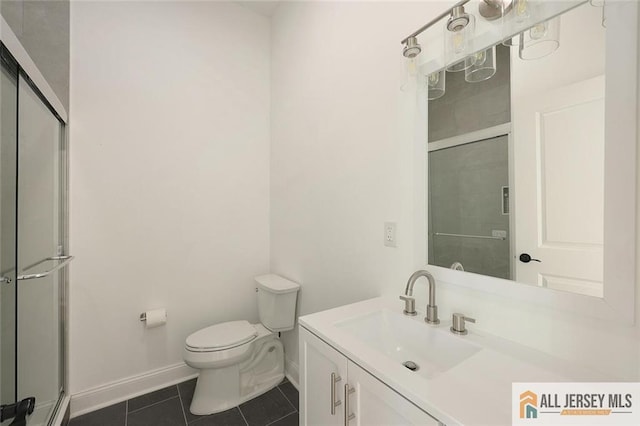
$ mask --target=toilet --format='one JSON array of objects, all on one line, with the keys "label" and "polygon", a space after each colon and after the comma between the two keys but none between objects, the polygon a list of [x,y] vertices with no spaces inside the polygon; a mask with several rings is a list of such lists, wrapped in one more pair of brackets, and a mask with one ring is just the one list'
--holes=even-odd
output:
[{"label": "toilet", "polygon": [[208,415],[229,409],[264,393],[278,385],[284,379],[284,349],[279,337],[279,332],[293,329],[295,321],[296,300],[300,285],[275,274],[256,276],[258,305],[260,323],[252,324],[245,320],[224,322],[199,330],[187,337],[183,353],[183,357],[187,365],[200,370],[190,410],[193,415]]}]

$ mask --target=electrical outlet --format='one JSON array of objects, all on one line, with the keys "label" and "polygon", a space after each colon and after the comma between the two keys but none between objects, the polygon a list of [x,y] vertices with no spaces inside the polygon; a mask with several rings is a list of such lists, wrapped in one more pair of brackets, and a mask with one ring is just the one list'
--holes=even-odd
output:
[{"label": "electrical outlet", "polygon": [[390,247],[397,247],[396,238],[396,222],[384,222],[384,245]]}]

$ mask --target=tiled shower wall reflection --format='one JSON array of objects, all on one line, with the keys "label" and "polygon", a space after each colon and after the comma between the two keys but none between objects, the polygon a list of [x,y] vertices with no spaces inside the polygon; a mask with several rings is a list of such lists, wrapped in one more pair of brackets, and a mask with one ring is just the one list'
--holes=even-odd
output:
[{"label": "tiled shower wall reflection", "polygon": [[[503,136],[431,152],[429,158],[429,263],[435,265],[449,267],[455,262],[460,262],[466,271],[510,279],[509,244],[509,215],[503,213],[503,187],[508,187],[508,138]],[[506,240],[468,237],[464,236],[484,237],[494,235],[505,235]]]},{"label": "tiled shower wall reflection", "polygon": [[[508,142],[507,135],[431,151],[429,155],[429,249],[429,264],[448,267],[459,261],[466,271],[503,278],[510,279],[509,216],[504,210],[503,187],[509,187]],[[428,110],[429,118],[428,135],[430,143],[456,137],[510,122],[510,53],[508,48],[498,45],[497,50],[497,61],[496,74],[488,80],[477,83],[466,83],[464,72],[446,72],[446,94],[438,99],[430,101]],[[477,238],[473,237],[491,237],[495,235],[504,236],[506,239]]]}]

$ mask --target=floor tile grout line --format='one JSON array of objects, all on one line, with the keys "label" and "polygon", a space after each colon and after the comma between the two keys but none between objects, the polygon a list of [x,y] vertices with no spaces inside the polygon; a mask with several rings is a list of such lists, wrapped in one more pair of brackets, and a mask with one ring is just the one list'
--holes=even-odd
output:
[{"label": "floor tile grout line", "polygon": [[277,387],[280,392],[289,403],[292,407],[295,410],[293,411],[298,411],[294,404],[293,404],[280,388],[279,385]]},{"label": "floor tile grout line", "polygon": [[239,405],[235,408],[237,408],[241,415],[246,425],[247,426],[249,426],[248,422],[245,417],[244,414],[241,409]]},{"label": "floor tile grout line", "polygon": [[136,413],[138,412],[145,409],[174,399],[179,398],[179,395],[176,395],[165,399],[145,406],[132,411],[127,414],[131,414]]},{"label": "floor tile grout line", "polygon": [[272,422],[271,422],[264,426],[269,426],[274,424],[279,421],[284,419],[285,418],[297,413],[297,410],[296,412],[294,407],[294,411],[282,417],[277,419]]},{"label": "floor tile grout line", "polygon": [[185,409],[184,404],[182,399],[180,390],[178,385],[176,385],[177,390],[178,392],[178,396],[179,398],[182,411],[184,420],[185,420],[185,425],[188,425],[188,421],[187,421]]},{"label": "floor tile grout line", "polygon": [[129,400],[126,400],[125,407],[125,419],[124,426],[127,426],[128,424],[128,412]]}]

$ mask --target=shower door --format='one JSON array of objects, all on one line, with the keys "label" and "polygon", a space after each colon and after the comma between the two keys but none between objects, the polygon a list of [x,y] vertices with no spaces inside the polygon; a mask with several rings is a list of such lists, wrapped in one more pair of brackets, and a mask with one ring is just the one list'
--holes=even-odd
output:
[{"label": "shower door", "polygon": [[[0,233],[0,405],[11,404],[16,401],[16,360],[15,353],[16,331],[16,245],[17,231],[16,220],[17,198],[16,194],[17,184],[17,96],[18,72],[17,65],[3,48],[0,52],[2,63],[0,75]],[[1,424],[8,424],[10,420]]]},{"label": "shower door", "polygon": [[509,215],[505,205],[504,193],[509,184],[508,137],[504,135],[488,139],[471,142],[429,152],[429,177],[428,182],[429,210],[429,264],[450,268],[456,262],[462,264],[465,271],[501,278],[510,279]]},{"label": "shower door", "polygon": [[[0,154],[1,193],[0,202],[0,261],[1,265],[0,302],[0,396],[4,414],[12,412],[15,403],[35,397],[34,411],[27,417],[27,426],[46,425],[51,423],[63,396],[64,374],[64,318],[66,266],[72,258],[65,255],[66,215],[66,152],[63,122],[38,89],[3,45],[2,52],[3,58],[1,96],[1,121],[2,142]],[[10,418],[1,423],[5,426],[14,420]]]},{"label": "shower door", "polygon": [[63,330],[62,304],[63,300],[64,266],[69,258],[64,256],[63,227],[63,173],[64,168],[63,143],[63,126],[27,79],[21,74],[18,86],[18,252],[17,322],[18,326],[17,353],[17,399],[36,397],[36,410],[29,418],[29,424],[34,425],[44,424],[55,408],[62,390]]}]

